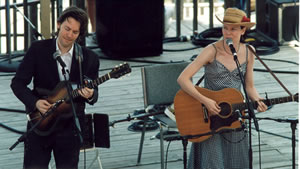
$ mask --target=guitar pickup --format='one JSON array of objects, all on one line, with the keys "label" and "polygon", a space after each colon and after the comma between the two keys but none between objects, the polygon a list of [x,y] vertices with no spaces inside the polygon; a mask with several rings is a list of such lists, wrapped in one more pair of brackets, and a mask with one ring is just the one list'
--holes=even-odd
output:
[{"label": "guitar pickup", "polygon": [[207,123],[208,123],[208,112],[206,107],[202,104],[202,108],[204,113],[203,112],[204,118],[204,122]]}]

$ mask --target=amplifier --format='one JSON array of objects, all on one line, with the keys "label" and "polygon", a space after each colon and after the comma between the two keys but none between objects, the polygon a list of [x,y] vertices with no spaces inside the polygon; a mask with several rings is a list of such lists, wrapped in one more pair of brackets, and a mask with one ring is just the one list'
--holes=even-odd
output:
[{"label": "amplifier", "polygon": [[289,41],[293,40],[298,39],[299,17],[299,0],[262,0],[257,2],[257,24],[256,28],[276,41],[280,44],[284,43],[285,41]]},{"label": "amplifier", "polygon": [[162,52],[162,47],[164,23],[164,15],[163,0],[96,0],[96,32],[98,44],[99,46],[105,54],[111,57],[133,57],[156,56],[160,55]]}]

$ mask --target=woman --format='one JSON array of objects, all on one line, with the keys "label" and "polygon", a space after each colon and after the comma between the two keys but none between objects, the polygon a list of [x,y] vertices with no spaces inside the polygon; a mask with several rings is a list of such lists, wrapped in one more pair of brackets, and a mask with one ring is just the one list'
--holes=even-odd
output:
[{"label": "woman", "polygon": [[[182,89],[187,93],[205,105],[210,115],[217,115],[220,111],[220,107],[215,101],[203,95],[196,90],[191,80],[190,80],[203,66],[205,72],[204,87],[215,91],[227,88],[234,88],[241,90],[241,83],[237,67],[230,49],[226,42],[227,39],[232,39],[241,67],[244,77],[246,86],[246,90],[250,99],[253,101],[258,101],[258,111],[266,111],[267,107],[264,103],[260,101],[262,99],[257,92],[254,86],[253,77],[254,54],[250,52],[246,44],[241,41],[241,37],[245,34],[246,30],[255,25],[248,17],[247,19],[245,12],[234,8],[227,8],[223,20],[217,18],[223,25],[222,32],[224,38],[206,47],[197,57],[181,74],[177,80]],[[188,168],[203,169],[244,169],[249,167],[248,144],[247,133],[244,131],[235,131],[235,132],[216,134],[204,141],[199,143],[193,143],[192,146],[189,159]]]}]

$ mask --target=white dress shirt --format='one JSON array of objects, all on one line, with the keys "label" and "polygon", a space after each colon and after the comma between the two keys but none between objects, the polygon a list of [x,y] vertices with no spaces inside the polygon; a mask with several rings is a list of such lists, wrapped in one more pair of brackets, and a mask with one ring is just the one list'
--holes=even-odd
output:
[{"label": "white dress shirt", "polygon": [[[66,53],[62,55],[61,56],[62,59],[66,65],[67,70],[66,71],[66,77],[68,81],[69,79],[69,74],[71,70],[72,56],[73,54],[74,44],[73,44],[70,50]],[[57,62],[59,77],[61,81],[65,80],[65,79],[62,72],[62,68],[59,62],[57,60]],[[58,42],[56,38],[56,50],[59,51],[60,54],[61,52],[58,46]]]}]

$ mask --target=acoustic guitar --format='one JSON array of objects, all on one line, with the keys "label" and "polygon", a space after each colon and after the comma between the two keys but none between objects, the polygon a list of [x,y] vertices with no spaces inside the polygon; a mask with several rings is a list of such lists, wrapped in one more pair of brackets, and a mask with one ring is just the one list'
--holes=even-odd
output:
[{"label": "acoustic guitar", "polygon": [[[201,136],[199,137],[192,138],[188,141],[195,142],[201,142],[211,137],[215,133],[225,131],[236,130],[241,128],[244,121],[240,117],[244,115],[247,108],[247,104],[243,102],[244,100],[242,93],[236,89],[232,88],[226,88],[218,91],[214,91],[196,86],[196,89],[203,95],[216,101],[221,108],[221,112],[217,115],[210,115],[207,110],[205,106],[182,90],[178,91],[174,99],[175,116],[178,129],[181,136]],[[298,93],[297,95],[292,96],[270,99],[262,100],[268,106],[281,103],[296,101],[298,102]],[[258,105],[257,102],[250,102],[256,110]]]},{"label": "acoustic guitar", "polygon": [[[53,91],[49,91],[45,89],[38,89],[37,92],[41,95],[45,96],[46,100],[53,105],[45,114],[43,114],[37,110],[28,114],[28,118],[31,125],[38,125],[33,131],[38,134],[43,136],[48,135],[53,131],[56,125],[60,120],[72,117],[73,115],[71,110],[71,106],[68,101],[69,101],[66,84],[66,81],[62,81],[57,85]],[[81,86],[74,90],[72,90],[71,94],[72,100],[80,96],[78,91],[85,87],[93,88],[101,84],[110,79],[114,78],[116,79],[122,76],[131,72],[131,69],[128,63],[124,63],[119,66],[114,68],[108,73],[94,80],[89,81],[88,83]]]}]

